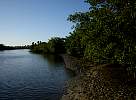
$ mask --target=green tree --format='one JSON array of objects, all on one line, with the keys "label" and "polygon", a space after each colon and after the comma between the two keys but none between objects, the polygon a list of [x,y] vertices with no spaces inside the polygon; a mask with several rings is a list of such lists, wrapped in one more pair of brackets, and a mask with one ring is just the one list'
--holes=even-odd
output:
[{"label": "green tree", "polygon": [[0,44],[0,50],[4,50],[5,48],[6,47],[2,44]]},{"label": "green tree", "polygon": [[83,57],[84,47],[80,44],[82,44],[81,41],[82,35],[78,35],[81,33],[76,31],[72,33],[71,32],[69,37],[66,37],[66,46],[65,44],[67,53],[73,56],[79,57]]},{"label": "green tree", "polygon": [[52,38],[48,41],[48,46],[51,53],[65,53],[65,39],[64,38],[54,37]]},{"label": "green tree", "polygon": [[[86,2],[90,4],[90,10],[84,13],[79,12],[69,16],[68,20],[72,21],[72,22],[76,23],[75,30],[69,37],[69,42],[71,42],[66,44],[70,46],[69,47],[75,43],[74,46],[80,48],[79,52],[84,47],[83,51],[84,57],[95,63],[99,64],[104,63],[113,63],[128,64],[135,65],[136,47],[136,39],[135,41],[136,36],[135,31],[136,33],[136,27],[135,29],[136,20],[135,22],[136,16],[136,12],[135,14],[136,8],[136,1],[134,0],[86,0]],[[79,44],[74,42],[77,38],[78,36],[78,41],[80,40]],[[71,50],[73,49],[72,47]]]},{"label": "green tree", "polygon": [[38,43],[34,43],[34,41],[31,46],[31,51],[37,53],[46,53],[44,54],[49,53],[56,53],[60,54],[61,53],[65,53],[65,39],[64,38],[54,37],[55,38],[51,38],[48,42],[49,43],[38,41],[36,42]]}]

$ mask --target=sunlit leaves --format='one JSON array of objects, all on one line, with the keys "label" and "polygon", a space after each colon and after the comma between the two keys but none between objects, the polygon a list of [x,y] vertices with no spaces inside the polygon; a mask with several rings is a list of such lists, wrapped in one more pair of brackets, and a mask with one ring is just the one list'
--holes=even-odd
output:
[{"label": "sunlit leaves", "polygon": [[[136,47],[136,33],[135,35],[136,29],[136,1],[134,0],[86,0],[86,2],[90,4],[90,8],[88,12],[82,13],[76,13],[72,15],[70,15],[68,19],[73,22],[76,23],[75,30],[69,37],[69,43],[71,46],[73,51],[74,51],[74,47],[78,48],[79,51],[83,50],[84,57],[85,57],[91,61],[97,63],[110,63],[131,64],[135,65]],[[83,47],[85,49],[80,49]]]}]

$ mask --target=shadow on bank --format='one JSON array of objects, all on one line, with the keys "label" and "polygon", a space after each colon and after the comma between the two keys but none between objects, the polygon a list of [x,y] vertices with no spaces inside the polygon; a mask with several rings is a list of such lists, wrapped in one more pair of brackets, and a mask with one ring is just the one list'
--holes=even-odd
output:
[{"label": "shadow on bank", "polygon": [[[67,55],[64,55],[63,57],[67,68],[69,68],[75,71],[77,74],[76,78],[72,79],[67,85],[67,88],[65,93],[62,97],[62,100],[136,100],[136,68],[118,64],[108,64],[96,66],[89,65],[89,63],[87,64],[83,64],[83,61],[81,61],[75,58],[71,57]],[[84,70],[83,67],[82,69],[83,65],[87,67]]]}]

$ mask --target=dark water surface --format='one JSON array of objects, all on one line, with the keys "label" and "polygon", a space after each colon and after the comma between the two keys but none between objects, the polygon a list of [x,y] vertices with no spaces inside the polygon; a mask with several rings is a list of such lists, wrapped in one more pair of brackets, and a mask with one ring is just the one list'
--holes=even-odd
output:
[{"label": "dark water surface", "polygon": [[30,54],[29,50],[7,50],[5,51],[0,51],[0,100],[59,100],[63,92],[63,88],[67,80],[74,76],[72,74],[72,73],[65,69],[64,66],[63,60],[58,56],[49,55],[45,56],[40,55],[31,53]]}]

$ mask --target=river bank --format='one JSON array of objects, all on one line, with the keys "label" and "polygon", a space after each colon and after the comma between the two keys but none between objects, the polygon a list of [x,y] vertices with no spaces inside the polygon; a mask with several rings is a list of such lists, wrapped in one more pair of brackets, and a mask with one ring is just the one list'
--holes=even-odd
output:
[{"label": "river bank", "polygon": [[63,55],[63,57],[65,64],[66,68],[68,68],[76,72],[77,74],[77,76],[68,82],[67,87],[67,88],[64,95],[62,96],[62,100],[136,100],[136,87],[135,72],[131,73],[128,73],[127,69],[126,71],[127,66],[125,66],[117,64],[109,64],[97,66],[95,66],[89,65],[92,67],[85,65],[84,69],[80,68],[85,64],[81,64],[82,61],[76,60],[76,58],[67,55]]}]

